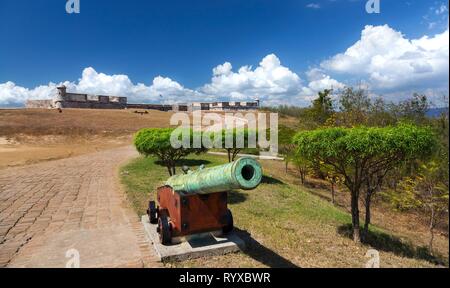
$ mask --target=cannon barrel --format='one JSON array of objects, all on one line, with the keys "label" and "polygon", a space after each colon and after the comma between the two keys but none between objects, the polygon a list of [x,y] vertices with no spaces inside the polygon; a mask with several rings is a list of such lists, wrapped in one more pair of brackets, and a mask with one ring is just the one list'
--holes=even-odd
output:
[{"label": "cannon barrel", "polygon": [[190,171],[186,174],[173,176],[167,180],[166,185],[170,186],[174,191],[192,194],[207,194],[228,191],[234,189],[239,189],[250,190],[256,188],[260,183],[262,179],[262,169],[260,164],[256,160],[246,157],[245,158],[241,158],[234,162],[219,166],[209,168],[199,169],[195,171]]}]

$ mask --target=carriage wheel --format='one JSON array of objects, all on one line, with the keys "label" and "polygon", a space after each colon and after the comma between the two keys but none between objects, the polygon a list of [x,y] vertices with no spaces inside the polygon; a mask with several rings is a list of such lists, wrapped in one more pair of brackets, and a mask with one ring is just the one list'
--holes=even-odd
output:
[{"label": "carriage wheel", "polygon": [[150,223],[155,224],[159,223],[158,222],[157,212],[156,203],[154,201],[150,201],[149,204],[148,210],[147,211],[147,215],[148,213]]},{"label": "carriage wheel", "polygon": [[167,210],[161,210],[158,219],[158,224],[159,236],[161,244],[166,245],[167,245],[171,244],[172,232],[171,226],[169,222],[168,214]]},{"label": "carriage wheel", "polygon": [[227,234],[231,232],[233,230],[234,226],[233,218],[232,213],[228,208],[225,215],[226,225],[222,228],[222,232],[225,234]]}]

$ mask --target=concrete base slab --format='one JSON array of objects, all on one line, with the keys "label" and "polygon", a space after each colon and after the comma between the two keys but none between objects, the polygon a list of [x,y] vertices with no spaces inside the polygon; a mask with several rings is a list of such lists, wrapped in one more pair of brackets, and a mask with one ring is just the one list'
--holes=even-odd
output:
[{"label": "concrete base slab", "polygon": [[156,253],[160,261],[181,261],[203,257],[222,255],[237,252],[246,247],[244,241],[232,232],[223,236],[217,236],[212,233],[204,233],[190,236],[183,242],[179,244],[173,244],[169,246],[165,246],[160,243],[159,236],[156,230],[157,225],[150,223],[147,215],[143,215],[141,221],[147,234],[148,240],[152,243]]}]

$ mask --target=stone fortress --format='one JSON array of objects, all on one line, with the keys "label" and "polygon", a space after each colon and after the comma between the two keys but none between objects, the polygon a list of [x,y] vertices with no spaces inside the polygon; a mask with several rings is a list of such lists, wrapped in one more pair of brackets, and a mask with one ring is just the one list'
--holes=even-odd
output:
[{"label": "stone fortress", "polygon": [[28,100],[26,103],[26,108],[31,109],[62,109],[66,108],[83,109],[140,109],[149,110],[172,111],[176,112],[181,111],[191,112],[194,111],[225,111],[248,110],[257,110],[260,106],[259,99],[252,102],[202,102],[182,103],[170,105],[158,104],[129,104],[126,97],[110,96],[74,93],[69,93],[64,85],[57,88],[58,92],[54,98],[50,100]]},{"label": "stone fortress", "polygon": [[58,92],[56,96],[51,100],[28,100],[26,103],[26,108],[74,108],[97,109],[125,109],[127,105],[127,98],[125,97],[106,96],[98,95],[83,94],[73,93],[68,93],[66,86],[62,86],[57,88]]}]

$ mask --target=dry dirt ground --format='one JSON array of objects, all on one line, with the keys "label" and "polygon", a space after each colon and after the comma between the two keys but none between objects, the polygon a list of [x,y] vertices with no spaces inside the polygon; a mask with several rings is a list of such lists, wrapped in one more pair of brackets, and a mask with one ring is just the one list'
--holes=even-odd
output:
[{"label": "dry dirt ground", "polygon": [[142,115],[134,113],[135,110],[86,110],[68,109],[59,114],[57,110],[37,109],[18,109],[4,110],[0,109],[0,169],[8,167],[25,165],[45,161],[65,158],[122,146],[130,144],[134,132],[145,127],[167,127],[172,113],[155,111]]},{"label": "dry dirt ground", "polygon": [[[148,114],[137,114],[135,110],[101,110],[79,109],[65,109],[61,114],[57,110],[41,109],[0,109],[0,169],[9,167],[26,165],[51,160],[61,159],[107,149],[129,145],[132,141],[133,134],[141,128],[156,128],[169,127],[172,112],[148,111]],[[286,125],[294,125],[295,121],[291,117],[280,118],[280,123]],[[217,113],[223,118],[223,113]]]}]

